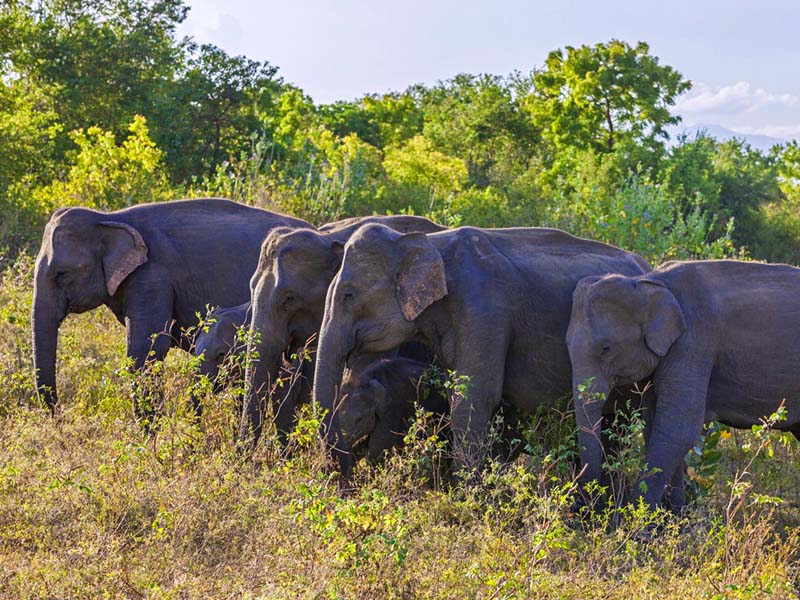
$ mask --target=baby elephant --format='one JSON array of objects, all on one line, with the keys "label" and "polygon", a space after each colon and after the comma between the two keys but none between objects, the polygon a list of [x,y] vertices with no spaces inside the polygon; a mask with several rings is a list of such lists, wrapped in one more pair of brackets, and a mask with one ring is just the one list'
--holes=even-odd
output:
[{"label": "baby elephant", "polygon": [[[603,459],[600,438],[603,401],[613,387],[633,383],[652,375],[655,397],[652,425],[646,435],[648,472],[638,492],[652,508],[659,504],[668,483],[678,481],[683,457],[699,436],[704,423],[715,420],[737,428],[747,428],[774,412],[785,398],[789,419],[778,426],[797,435],[800,425],[800,269],[788,266],[722,260],[716,261],[672,262],[644,275],[630,277],[615,275],[585,277],[575,288],[567,342],[573,369],[573,389],[585,483],[599,478]],[[589,379],[593,383],[587,388],[582,385]]]},{"label": "baby elephant", "polygon": [[[346,372],[341,385],[341,396],[344,400],[338,410],[345,438],[356,456],[366,456],[371,463],[378,463],[387,451],[402,444],[404,438],[414,417],[417,406],[432,414],[443,425],[439,433],[446,439],[450,429],[446,426],[450,413],[448,398],[443,388],[425,380],[425,372],[434,367],[429,363],[407,358],[385,358],[364,364],[358,362]],[[502,427],[493,440],[490,452],[493,457],[505,461],[510,461],[517,457],[522,450],[523,446],[518,413],[510,406],[504,405],[498,410],[502,415]]]},{"label": "baby elephant", "polygon": [[[214,390],[218,391],[222,384],[217,378],[220,368],[228,356],[238,354],[247,347],[238,338],[238,330],[245,325],[249,325],[250,315],[250,301],[237,306],[217,309],[209,313],[206,326],[200,329],[195,339],[194,355],[202,357],[199,368],[201,373],[214,382]],[[243,376],[238,366],[231,375],[233,379],[238,380]]]},{"label": "baby elephant", "polygon": [[365,452],[370,462],[378,462],[388,450],[401,444],[415,413],[417,402],[427,411],[439,416],[450,413],[447,400],[441,391],[424,382],[423,375],[430,365],[416,360],[405,358],[386,358],[369,363],[363,368],[346,371],[341,387],[341,397],[344,399],[339,410],[344,435],[356,454]]}]

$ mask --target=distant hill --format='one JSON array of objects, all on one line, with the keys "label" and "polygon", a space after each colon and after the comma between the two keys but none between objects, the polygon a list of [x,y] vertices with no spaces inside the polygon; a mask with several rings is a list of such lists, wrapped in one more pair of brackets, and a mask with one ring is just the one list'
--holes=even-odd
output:
[{"label": "distant hill", "polygon": [[679,135],[683,133],[688,134],[690,138],[695,136],[698,132],[704,132],[711,137],[715,138],[722,141],[729,140],[734,138],[743,139],[750,144],[753,148],[764,151],[768,151],[773,145],[788,143],[789,139],[778,138],[765,135],[740,133],[719,125],[702,123],[694,124],[682,124],[674,127],[668,128],[671,143],[675,143]]}]

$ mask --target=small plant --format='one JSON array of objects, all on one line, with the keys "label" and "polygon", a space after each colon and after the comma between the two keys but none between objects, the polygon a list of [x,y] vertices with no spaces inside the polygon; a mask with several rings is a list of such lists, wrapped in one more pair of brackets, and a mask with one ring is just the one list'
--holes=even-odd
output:
[{"label": "small plant", "polygon": [[748,443],[744,448],[752,455],[744,468],[737,472],[730,484],[730,495],[725,512],[726,523],[730,523],[739,517],[748,518],[744,513],[746,509],[760,506],[781,504],[783,500],[778,496],[756,493],[754,489],[754,485],[749,479],[751,475],[751,470],[764,453],[771,459],[774,455],[773,446],[773,440],[770,435],[777,424],[786,420],[788,412],[785,406],[785,400],[782,400],[776,411],[767,417],[761,419],[761,424],[751,426],[753,441]]},{"label": "small plant", "polygon": [[716,421],[705,425],[700,438],[685,456],[686,470],[685,482],[687,494],[687,500],[697,502],[705,501],[714,488],[722,452],[719,446],[721,441],[730,436],[730,429]]}]

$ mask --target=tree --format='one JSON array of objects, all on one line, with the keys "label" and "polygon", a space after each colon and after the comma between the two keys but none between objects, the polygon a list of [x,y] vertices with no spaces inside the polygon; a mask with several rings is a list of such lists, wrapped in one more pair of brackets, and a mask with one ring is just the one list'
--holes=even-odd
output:
[{"label": "tree", "polygon": [[[734,238],[738,245],[753,245],[763,234],[760,230],[764,226],[761,207],[783,203],[784,195],[779,185],[777,158],[773,155],[765,155],[742,140],[734,139],[719,143],[714,161],[714,167],[717,179],[720,183],[720,191],[716,207],[721,217],[734,218],[736,223]],[[770,258],[754,248],[753,255],[757,258]]]},{"label": "tree", "polygon": [[792,197],[796,202],[800,202],[800,144],[796,139],[780,149],[779,153],[778,172],[780,176],[780,186],[786,195]]},{"label": "tree", "polygon": [[53,105],[52,98],[42,90],[30,85],[26,80],[15,80],[6,84],[0,81],[0,159],[0,196],[4,195],[11,185],[24,179],[31,183],[42,183],[53,176],[56,165],[54,158],[55,148],[55,139],[62,129]]},{"label": "tree", "polygon": [[65,178],[55,180],[51,184],[35,190],[32,195],[44,210],[39,212],[48,213],[61,206],[78,205],[104,210],[114,210],[140,203],[167,199],[172,195],[163,161],[163,154],[150,138],[145,118],[137,115],[128,126],[128,137],[119,145],[113,133],[103,130],[96,126],[69,133],[79,150],[70,154],[71,162]]},{"label": "tree", "polygon": [[[173,39],[176,27],[185,17],[187,9],[181,0],[16,0],[0,16],[0,52],[4,77],[26,79],[32,86],[47,89],[64,128],[62,152],[70,148],[65,132],[94,125],[124,137],[127,125],[136,113],[154,117],[152,109],[166,84],[170,82],[181,65],[184,47]],[[159,125],[157,118],[151,118],[151,124]]]},{"label": "tree", "polygon": [[423,113],[413,97],[408,94],[389,93],[382,95],[367,95],[355,102],[337,102],[319,107],[319,115],[322,123],[339,137],[344,137],[351,133],[355,133],[364,141],[380,149],[406,141],[422,131],[423,121]]},{"label": "tree", "polygon": [[265,129],[264,115],[275,111],[275,100],[281,88],[280,79],[276,77],[278,69],[267,62],[254,61],[242,56],[231,56],[212,44],[205,44],[197,48],[192,48],[186,68],[172,88],[172,96],[165,104],[172,114],[161,117],[171,125],[155,131],[153,137],[165,151],[175,179],[181,181],[193,176],[209,175],[223,162],[249,148],[251,134]]},{"label": "tree", "polygon": [[416,136],[400,147],[392,147],[387,150],[383,165],[390,180],[404,187],[410,196],[418,196],[421,192],[421,197],[429,206],[415,207],[431,210],[436,200],[442,200],[461,189],[467,177],[467,170],[463,161],[432,149],[429,142],[423,136]]},{"label": "tree", "polygon": [[524,171],[539,139],[538,132],[519,105],[510,83],[503,78],[489,75],[476,76],[461,74],[428,90],[417,88],[425,120],[423,135],[432,142],[435,149],[463,160],[468,167],[470,183],[482,188],[492,185],[506,187]]},{"label": "tree", "polygon": [[613,40],[592,46],[568,47],[551,52],[543,69],[534,73],[532,91],[527,100],[527,105],[535,123],[542,128],[544,136],[558,149],[565,146],[593,149],[597,152],[612,152],[623,141],[655,150],[668,135],[664,127],[679,122],[680,118],[671,114],[670,110],[679,95],[689,89],[691,84],[677,71],[668,66],[659,64],[658,58],[649,54],[649,45],[640,41],[634,48],[623,41]]}]

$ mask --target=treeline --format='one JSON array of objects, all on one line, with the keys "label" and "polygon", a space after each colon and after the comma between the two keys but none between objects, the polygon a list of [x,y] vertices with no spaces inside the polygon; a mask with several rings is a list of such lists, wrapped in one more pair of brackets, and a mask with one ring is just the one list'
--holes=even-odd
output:
[{"label": "treeline", "polygon": [[669,258],[745,255],[800,264],[800,147],[796,142],[763,154],[741,141],[721,142],[703,135],[668,142],[667,127],[679,121],[672,111],[677,98],[691,87],[681,74],[652,56],[647,45],[616,41],[553,51],[534,73],[505,76],[462,74],[430,87],[418,85],[403,91],[318,106],[301,90],[282,81],[275,66],[176,37],[176,28],[188,11],[182,0],[9,0],[0,15],[0,252],[8,256],[37,247],[43,224],[55,207],[80,204],[106,209],[183,196],[219,195],[292,213],[316,222],[376,212],[414,212],[448,225],[551,225],[638,251],[656,263]]}]

